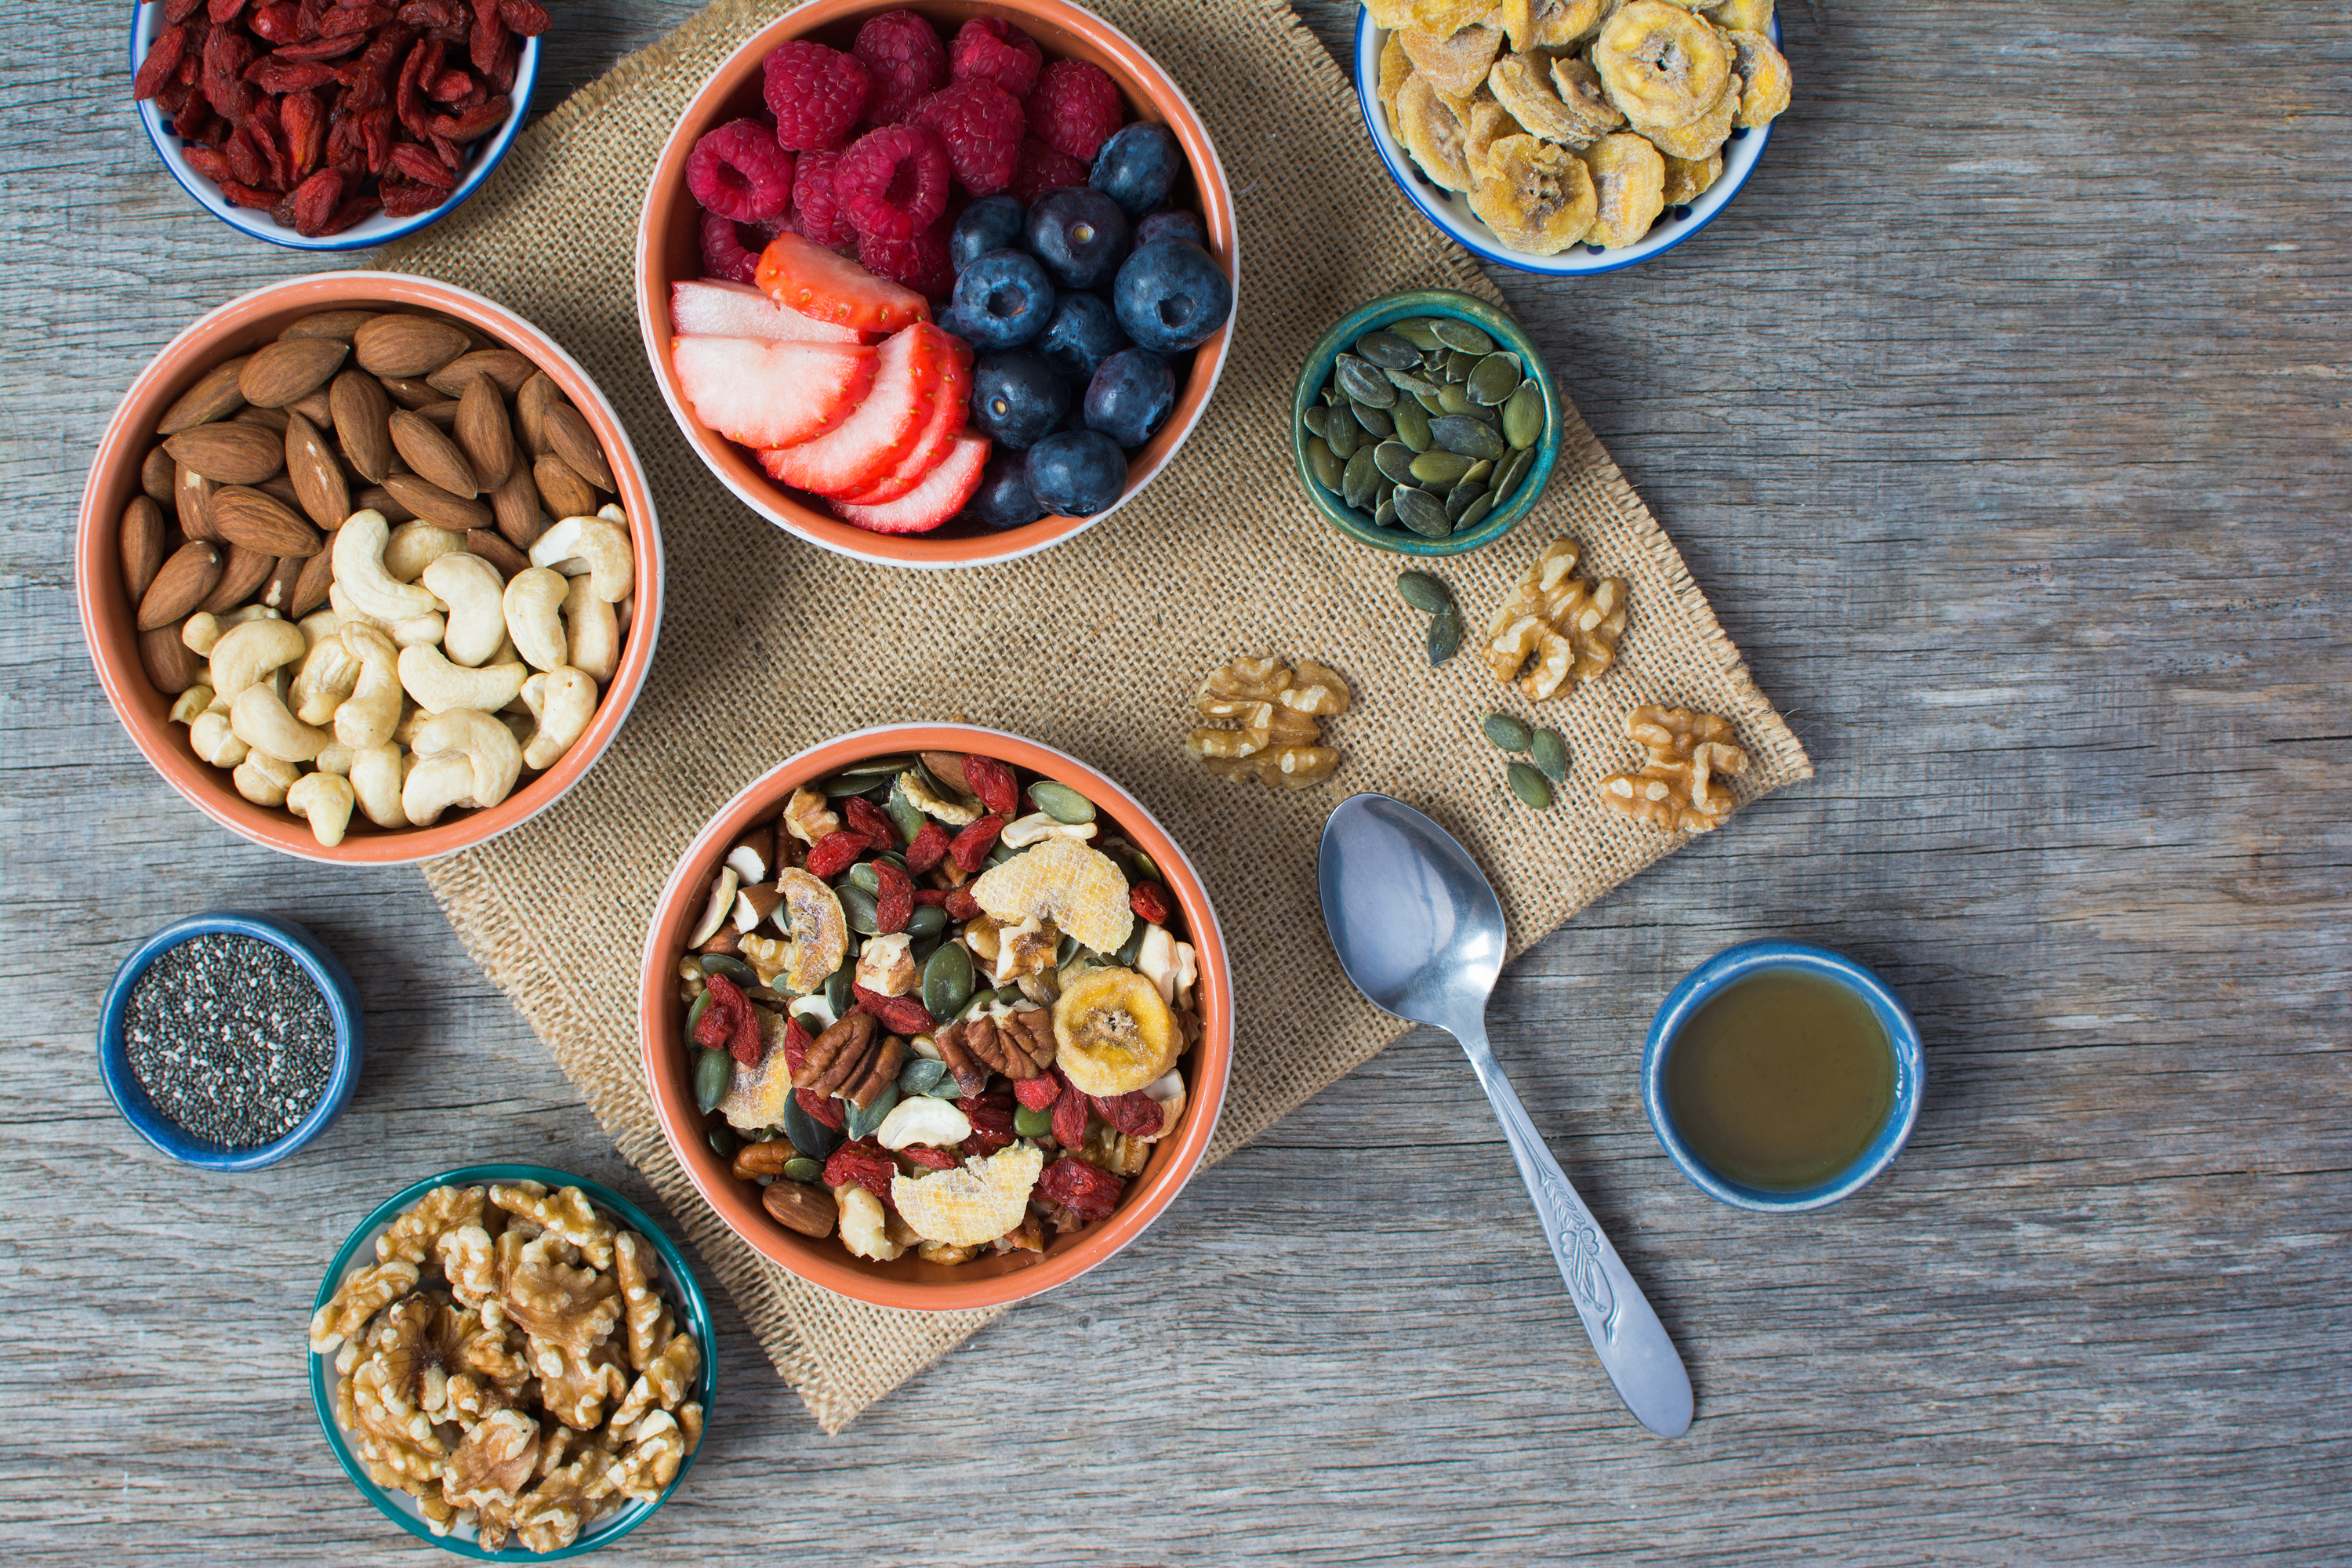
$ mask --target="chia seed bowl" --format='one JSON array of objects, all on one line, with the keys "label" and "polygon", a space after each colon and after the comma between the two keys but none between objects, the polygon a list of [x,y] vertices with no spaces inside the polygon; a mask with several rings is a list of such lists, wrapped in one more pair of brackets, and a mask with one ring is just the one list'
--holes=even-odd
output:
[{"label": "chia seed bowl", "polygon": [[362,1010],[355,986],[343,965],[299,924],[253,911],[218,910],[177,921],[149,937],[121,965],[106,995],[97,1039],[100,1069],[108,1092],[126,1121],[153,1148],[182,1163],[216,1172],[247,1172],[277,1163],[313,1141],[342,1113],[363,1059]]}]

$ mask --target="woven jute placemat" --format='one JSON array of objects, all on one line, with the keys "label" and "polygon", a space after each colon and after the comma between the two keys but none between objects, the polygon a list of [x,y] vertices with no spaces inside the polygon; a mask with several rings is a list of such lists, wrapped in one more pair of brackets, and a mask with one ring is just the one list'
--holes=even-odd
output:
[{"label": "woven jute placemat", "polygon": [[[1028,735],[1094,763],[1139,795],[1196,861],[1228,935],[1238,1005],[1235,1066],[1211,1160],[1232,1151],[1395,1038],[1399,1028],[1348,986],[1324,939],[1313,886],[1316,838],[1328,808],[1350,790],[1381,789],[1416,804],[1458,835],[1497,879],[1517,952],[1677,842],[1606,815],[1593,796],[1597,779],[1638,759],[1621,736],[1623,713],[1647,700],[1693,705],[1729,718],[1753,760],[1742,801],[1811,774],[1802,747],[1753,683],[1676,552],[1580,419],[1571,415],[1563,459],[1537,512],[1500,545],[1441,565],[1475,629],[1549,539],[1572,534],[1593,572],[1630,579],[1632,618],[1612,673],[1539,712],[1568,737],[1575,774],[1549,813],[1523,810],[1500,789],[1501,762],[1475,725],[1484,710],[1524,705],[1488,677],[1471,648],[1433,673],[1423,654],[1424,619],[1396,596],[1397,558],[1353,546],[1313,516],[1296,489],[1285,426],[1297,368],[1317,335],[1356,303],[1402,288],[1440,285],[1498,298],[1475,267],[1402,199],[1366,142],[1350,85],[1285,7],[1245,0],[1102,0],[1096,7],[1153,54],[1193,100],[1227,166],[1243,234],[1237,336],[1216,397],[1182,452],[1138,500],[1076,539],[1013,565],[947,574],[896,571],[842,561],[772,529],[720,488],[678,436],[645,363],[631,300],[635,222],[655,158],[695,89],[745,37],[790,7],[772,0],[724,0],[572,98],[518,142],[488,191],[383,264],[476,288],[533,320],[587,365],[628,426],[652,479],[670,574],[658,659],[627,726],[598,767],[553,809],[483,848],[428,865],[426,878],[472,955],[515,1001],[626,1156],[660,1193],[820,1426],[832,1432],[995,1315],[902,1313],[843,1300],[767,1264],[716,1220],[671,1156],[641,1082],[635,1033],[637,957],[656,896],[693,833],[741,784],[793,752],[854,727],[953,716]],[[1242,650],[1316,656],[1345,672],[1360,700],[1332,729],[1348,759],[1333,784],[1282,795],[1210,777],[1181,752],[1192,687],[1202,672]]]}]

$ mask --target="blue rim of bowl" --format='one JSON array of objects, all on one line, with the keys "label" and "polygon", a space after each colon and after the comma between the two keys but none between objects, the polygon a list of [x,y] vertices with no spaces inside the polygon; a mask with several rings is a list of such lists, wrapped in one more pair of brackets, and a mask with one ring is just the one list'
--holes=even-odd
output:
[{"label": "blue rim of bowl", "polygon": [[[124,1121],[156,1150],[181,1163],[219,1173],[248,1172],[278,1163],[320,1136],[342,1113],[359,1077],[363,1058],[362,1011],[357,990],[346,968],[307,929],[294,922],[257,911],[221,910],[183,919],[151,935],[120,967],[103,1002],[97,1042],[101,1075],[108,1092]],[[336,1027],[334,1067],[319,1101],[295,1128],[273,1142],[249,1149],[232,1149],[195,1137],[159,1111],[130,1066],[122,1037],[124,1016],[134,984],[163,953],[196,936],[218,933],[243,935],[269,943],[292,957],[321,993]]]},{"label": "blue rim of bowl", "polygon": [[[1706,227],[1738,193],[1761,158],[1773,126],[1734,130],[1726,146],[1753,147],[1738,160],[1727,154],[1724,174],[1695,201],[1667,213],[1636,246],[1594,252],[1580,244],[1553,257],[1537,256],[1504,246],[1483,223],[1445,211],[1416,165],[1381,125],[1377,95],[1378,64],[1382,33],[1368,9],[1360,13],[1354,42],[1354,79],[1368,135],[1391,177],[1409,200],[1447,236],[1487,262],[1545,276],[1596,276],[1633,266],[1670,250]],[[1777,48],[1781,36],[1777,16],[1769,24],[1769,35]]]},{"label": "blue rim of bowl", "polygon": [[[552,1168],[526,1163],[487,1163],[456,1168],[415,1182],[381,1205],[355,1227],[331,1261],[314,1300],[312,1312],[324,1306],[363,1247],[395,1217],[437,1186],[535,1181],[551,1187],[576,1186],[597,1206],[649,1241],[659,1254],[672,1290],[663,1292],[703,1351],[698,1382],[708,1436],[717,1388],[714,1338],[708,1301],[680,1247],[636,1205],[596,1182]],[[630,1501],[565,1548],[547,1552],[533,1552],[511,1543],[494,1553],[458,1535],[436,1536],[419,1515],[402,1507],[370,1479],[334,1420],[330,1380],[332,1355],[308,1354],[314,1412],[334,1456],[352,1483],[382,1514],[420,1540],[461,1557],[486,1562],[550,1562],[580,1555],[619,1541],[660,1509],[685,1481],[701,1450],[701,1443],[683,1459],[672,1482],[654,1502]]]},{"label": "blue rim of bowl", "polygon": [[[1924,1090],[1924,1052],[1916,1026],[1900,1000],[1872,971],[1844,955],[1811,944],[1757,940],[1717,952],[1683,979],[1667,996],[1654,1017],[1645,1043],[1641,1072],[1643,1107],[1655,1134],[1681,1172],[1696,1186],[1727,1205],[1756,1213],[1795,1213],[1822,1208],[1844,1199],[1883,1173],[1905,1146],[1918,1120]],[[1836,981],[1864,998],[1885,1030],[1895,1059],[1895,1081],[1889,1120],[1871,1146],[1837,1177],[1813,1186],[1788,1191],[1757,1188],[1727,1180],[1710,1169],[1678,1135],[1664,1101],[1664,1068],[1673,1040],[1698,1006],[1738,980],[1773,968],[1804,970]]]},{"label": "blue rim of bowl", "polygon": [[[1562,405],[1558,384],[1539,348],[1524,328],[1497,307],[1458,290],[1430,289],[1398,291],[1370,301],[1343,318],[1319,339],[1306,357],[1294,390],[1291,431],[1295,470],[1311,505],[1324,520],[1354,542],[1392,553],[1427,558],[1452,556],[1480,549],[1503,538],[1532,510],[1556,468],[1561,442]],[[1431,539],[1372,526],[1315,480],[1307,460],[1303,417],[1310,400],[1318,394],[1342,348],[1368,331],[1395,321],[1434,311],[1474,324],[1501,341],[1521,356],[1523,367],[1542,391],[1547,420],[1545,438],[1536,447],[1538,457],[1513,500],[1470,533]]]},{"label": "blue rim of bowl", "polygon": [[[133,102],[138,117],[167,173],[201,207],[238,232],[289,248],[322,254],[375,248],[420,231],[455,210],[480,188],[503,158],[527,121],[540,59],[540,38],[525,37],[519,57],[511,114],[485,142],[479,143],[459,182],[444,202],[425,212],[395,220],[386,218],[380,209],[350,229],[332,236],[306,237],[268,217],[268,214],[231,205],[214,184],[186,165],[179,138],[165,127],[163,113],[155,100]],[[162,5],[134,4],[129,43],[130,68],[134,79],[162,23]]]}]

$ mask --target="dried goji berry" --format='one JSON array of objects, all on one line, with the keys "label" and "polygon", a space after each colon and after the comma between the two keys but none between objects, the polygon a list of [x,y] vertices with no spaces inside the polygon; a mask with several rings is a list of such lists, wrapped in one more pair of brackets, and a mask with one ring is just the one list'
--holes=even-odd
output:
[{"label": "dried goji berry", "polygon": [[[362,133],[365,146],[367,164],[371,172],[381,174],[387,170],[394,127],[393,113],[388,107],[379,107],[362,113],[360,117]],[[393,210],[388,197],[385,203],[387,210]]]},{"label": "dried goji berry", "polygon": [[1111,1097],[1089,1097],[1094,1108],[1110,1126],[1119,1132],[1130,1136],[1157,1135],[1164,1117],[1159,1104],[1141,1090]]},{"label": "dried goji berry", "polygon": [[958,1163],[956,1156],[944,1150],[920,1145],[908,1145],[897,1151],[901,1158],[933,1170],[945,1170],[953,1168]]},{"label": "dried goji berry", "polygon": [[757,1015],[740,987],[723,974],[712,974],[707,979],[710,999],[694,1030],[695,1043],[707,1048],[726,1050],[746,1067],[756,1067],[763,1054]]},{"label": "dried goji berry", "polygon": [[234,123],[241,124],[250,112],[257,90],[243,79],[243,72],[257,54],[251,41],[237,32],[216,28],[206,37],[204,48],[200,76],[202,89],[216,113]]},{"label": "dried goji berry", "polygon": [[267,212],[273,210],[283,197],[282,192],[252,186],[234,180],[218,183],[223,195],[233,205]]},{"label": "dried goji berry", "polygon": [[452,68],[441,71],[437,76],[419,83],[429,98],[445,104],[471,106],[488,98],[488,91],[480,86],[474,76],[464,69]]},{"label": "dried goji berry", "polygon": [[1055,1140],[1067,1149],[1077,1149],[1084,1143],[1089,1109],[1089,1100],[1055,1069],[1054,1076],[1061,1090],[1052,1109],[1052,1130]]},{"label": "dried goji berry", "polygon": [[846,831],[837,831],[824,835],[809,851],[806,868],[813,876],[828,880],[841,874],[867,852],[869,845],[861,835]]},{"label": "dried goji berry", "polygon": [[396,119],[410,134],[421,140],[427,133],[425,123],[426,115],[420,89],[420,78],[429,59],[436,68],[441,46],[429,38],[420,40],[413,46],[402,63],[394,81],[393,103]]},{"label": "dried goji berry", "polygon": [[1124,1192],[1124,1183],[1117,1176],[1067,1154],[1045,1168],[1034,1190],[1038,1196],[1068,1208],[1081,1220],[1090,1222],[1104,1218],[1113,1212]]},{"label": "dried goji berry", "polygon": [[852,796],[843,802],[842,812],[847,828],[865,837],[877,851],[898,848],[899,840],[894,826],[884,812],[870,801],[857,796]]},{"label": "dried goji berry", "polygon": [[209,0],[206,8],[209,20],[216,26],[234,20],[245,8],[247,0]]},{"label": "dried goji berry", "polygon": [[892,1033],[906,1037],[931,1032],[935,1026],[931,1016],[919,999],[910,995],[891,997],[853,984],[856,1009],[868,1013]]},{"label": "dried goji berry", "polygon": [[394,20],[394,9],[390,5],[362,4],[354,5],[339,5],[321,17],[321,36],[332,36],[363,33]]},{"label": "dried goji berry", "polygon": [[208,100],[190,89],[175,86],[166,93],[183,95],[183,102],[174,114],[173,130],[183,140],[202,142],[212,142],[226,135],[229,128],[211,110]]},{"label": "dried goji berry", "polygon": [[982,817],[962,828],[951,841],[950,854],[959,867],[968,872],[978,871],[994,847],[1006,821],[1003,816],[992,814]]},{"label": "dried goji berry", "polygon": [[926,874],[937,867],[948,855],[952,839],[944,827],[936,821],[927,820],[908,845],[905,853],[908,869],[917,875]]},{"label": "dried goji berry", "polygon": [[810,1116],[824,1125],[835,1130],[842,1130],[845,1124],[845,1116],[841,1100],[828,1095],[820,1095],[811,1089],[803,1088],[793,1090],[794,1099]]},{"label": "dried goji berry", "polygon": [[801,1072],[807,1051],[814,1043],[813,1037],[796,1016],[788,1019],[782,1043],[788,1069],[796,1078]]},{"label": "dried goji berry", "polygon": [[1050,1073],[1014,1082],[1013,1091],[1021,1105],[1034,1110],[1048,1110],[1055,1105],[1062,1091],[1061,1081]]},{"label": "dried goji berry", "polygon": [[[306,90],[289,93],[278,105],[280,126],[292,172],[298,177],[306,176],[320,165],[326,140],[326,112],[316,94]],[[336,204],[341,200],[339,188]]]},{"label": "dried goji berry", "polygon": [[1018,803],[1017,784],[1012,768],[1000,760],[972,753],[965,758],[964,770],[967,782],[990,812],[1008,816],[1013,813]]},{"label": "dried goji berry", "polygon": [[448,193],[441,187],[424,185],[388,174],[380,183],[378,191],[387,216],[403,216],[430,211],[446,200]]},{"label": "dried goji berry", "polygon": [[468,55],[476,68],[488,72],[495,64],[508,37],[508,30],[497,16],[495,4],[485,5],[485,0],[475,0],[477,19],[468,35]]},{"label": "dried goji berry", "polygon": [[273,0],[253,9],[247,20],[247,27],[257,37],[274,45],[298,42],[302,38],[300,7],[288,0]]},{"label": "dried goji berry", "polygon": [[962,921],[979,918],[983,912],[976,898],[967,887],[948,889],[943,908],[951,920]]},{"label": "dried goji berry", "polygon": [[167,24],[176,25],[185,21],[204,5],[205,0],[166,0],[164,10],[164,19]]},{"label": "dried goji berry", "polygon": [[455,186],[457,177],[429,150],[414,142],[401,142],[393,147],[390,163],[393,168],[421,184],[436,186],[446,191]]},{"label": "dried goji berry", "polygon": [[341,205],[345,177],[339,170],[324,169],[310,175],[290,193],[291,226],[301,235],[314,237],[325,234]]},{"label": "dried goji berry", "polygon": [[264,92],[282,94],[326,87],[335,82],[336,77],[331,68],[320,62],[285,62],[273,54],[261,57],[246,71],[247,78]]},{"label": "dried goji berry", "polygon": [[178,71],[189,41],[184,26],[173,26],[156,36],[134,79],[133,99],[142,100],[155,98]]},{"label": "dried goji berry", "polygon": [[947,889],[919,888],[913,890],[913,900],[919,906],[927,905],[944,909],[950,896]]},{"label": "dried goji berry", "polygon": [[1013,1117],[1009,1109],[990,1100],[964,1098],[956,1102],[971,1121],[973,1131],[960,1145],[960,1152],[968,1156],[986,1155],[1010,1146],[1015,1140]]},{"label": "dried goji berry", "polygon": [[551,24],[550,14],[534,0],[499,0],[498,10],[504,24],[514,32],[524,36],[534,37],[543,33]]},{"label": "dried goji berry", "polygon": [[469,26],[470,19],[464,7],[449,0],[410,0],[398,9],[397,19],[406,25],[425,28],[457,29]]},{"label": "dried goji berry", "polygon": [[501,48],[497,62],[484,72],[487,83],[494,92],[503,95],[511,93],[519,73],[522,37],[510,32]]},{"label": "dried goji berry", "polygon": [[199,146],[190,146],[183,149],[183,155],[193,169],[218,185],[233,180],[234,175],[224,154],[216,149]]},{"label": "dried goji berry", "polygon": [[249,127],[240,125],[221,148],[238,184],[257,187],[264,184],[267,177],[266,163]]},{"label": "dried goji berry", "polygon": [[1131,910],[1137,917],[1155,925],[1166,925],[1172,913],[1168,890],[1159,883],[1140,881],[1130,889],[1129,901]]},{"label": "dried goji berry", "polygon": [[310,38],[280,47],[272,52],[278,58],[290,61],[333,61],[362,48],[370,42],[365,34],[352,34],[325,37]]},{"label": "dried goji berry", "polygon": [[890,1201],[890,1183],[899,1173],[898,1165],[887,1152],[868,1139],[842,1144],[826,1161],[823,1174],[826,1186],[832,1187],[853,1182],[866,1188],[887,1204]]},{"label": "dried goji berry", "polygon": [[914,906],[912,883],[907,873],[886,859],[874,862],[877,878],[877,923],[881,933],[890,934],[905,931]]}]

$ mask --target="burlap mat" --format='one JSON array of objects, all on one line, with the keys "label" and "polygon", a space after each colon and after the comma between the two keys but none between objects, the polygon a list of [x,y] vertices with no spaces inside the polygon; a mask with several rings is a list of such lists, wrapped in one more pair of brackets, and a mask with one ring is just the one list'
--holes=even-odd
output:
[{"label": "burlap mat", "polygon": [[[1401,287],[1444,285],[1498,298],[1475,267],[1401,198],[1366,142],[1350,85],[1284,7],[1239,0],[1097,0],[1097,7],[1153,53],[1196,103],[1227,167],[1244,234],[1238,336],[1215,399],[1184,450],[1139,500],[1074,541],[1010,566],[952,574],[895,571],[846,563],[785,535],[748,511],[709,476],[677,433],[645,364],[632,304],[634,227],[653,161],[691,93],[740,41],[790,6],[770,0],[720,0],[666,40],[622,63],[520,139],[482,196],[383,263],[469,286],[508,304],[558,338],[596,377],[634,435],[658,502],[670,575],[659,656],[631,720],[603,763],[560,805],[484,848],[429,865],[427,879],[471,953],[517,1003],[614,1138],[677,1215],[781,1372],[832,1432],[995,1315],[897,1313],[841,1299],[765,1263],[715,1220],[671,1157],[641,1085],[635,1026],[637,959],[654,899],[691,835],[736,789],[782,757],[837,732],[878,722],[956,717],[1033,736],[1100,766],[1142,799],[1197,862],[1225,926],[1236,984],[1239,1039],[1213,1161],[1381,1049],[1399,1031],[1347,985],[1323,936],[1313,888],[1316,837],[1330,805],[1350,790],[1381,789],[1417,804],[1459,835],[1499,882],[1517,952],[1674,844],[1601,813],[1593,781],[1629,762],[1622,714],[1649,700],[1692,704],[1729,717],[1754,759],[1744,798],[1811,774],[1802,748],[1756,687],[1670,542],[1580,418],[1538,511],[1502,544],[1441,566],[1475,627],[1548,538],[1573,533],[1595,570],[1631,579],[1632,618],[1616,669],[1595,687],[1541,710],[1569,737],[1576,776],[1548,815],[1521,810],[1500,790],[1501,761],[1475,727],[1482,710],[1511,705],[1469,650],[1433,674],[1423,655],[1423,619],[1396,597],[1397,558],[1351,545],[1315,518],[1296,490],[1285,426],[1297,367],[1314,338],[1348,308]],[[1360,705],[1334,727],[1349,758],[1335,785],[1282,795],[1211,778],[1181,751],[1192,682],[1217,661],[1245,649],[1321,656],[1354,682]]]}]

